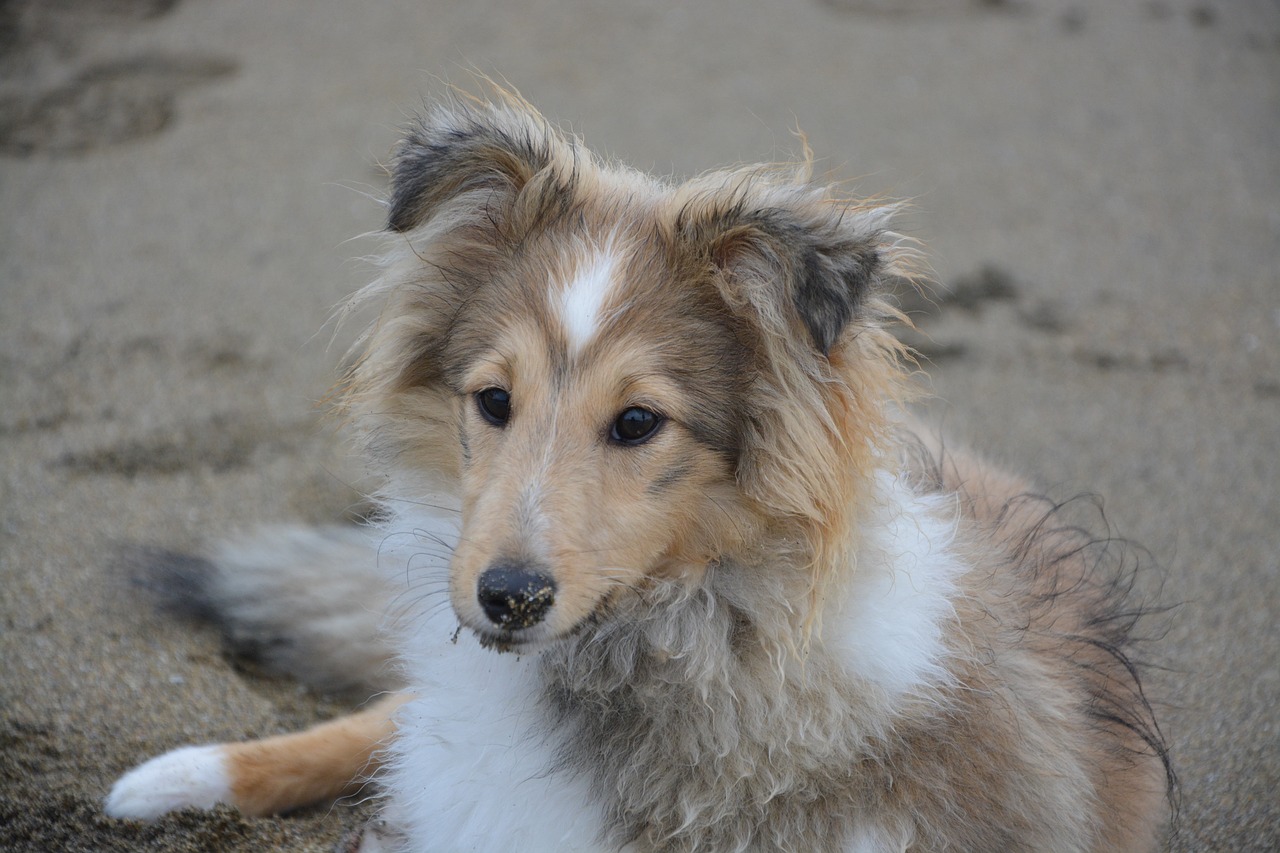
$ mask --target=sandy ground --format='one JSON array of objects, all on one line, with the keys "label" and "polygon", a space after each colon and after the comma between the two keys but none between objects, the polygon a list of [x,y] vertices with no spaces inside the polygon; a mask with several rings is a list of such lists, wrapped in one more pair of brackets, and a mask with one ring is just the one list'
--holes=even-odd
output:
[{"label": "sandy ground", "polygon": [[103,819],[98,804],[111,779],[140,759],[182,743],[270,734],[342,712],[343,702],[258,676],[224,655],[215,634],[156,612],[116,564],[118,548],[134,542],[179,549],[263,521],[333,519],[348,505],[350,473],[318,426],[317,408],[350,332],[324,326],[330,308],[367,279],[370,243],[346,240],[380,225],[380,169],[400,124],[422,99],[472,66],[502,75],[597,148],[661,173],[688,174],[716,164],[787,156],[799,125],[825,164],[865,191],[915,199],[906,227],[926,241],[945,294],[924,324],[936,415],[950,432],[1064,493],[1102,493],[1113,526],[1146,545],[1166,571],[1165,600],[1181,603],[1157,651],[1168,668],[1150,679],[1182,782],[1182,820],[1174,851],[1280,849],[1280,496],[1280,7],[1268,0],[1071,0],[762,0],[335,3],[316,0],[20,0],[0,7],[0,848],[16,850],[327,849],[369,809],[349,804],[277,820],[245,821],[229,811],[182,815],[148,827]]}]

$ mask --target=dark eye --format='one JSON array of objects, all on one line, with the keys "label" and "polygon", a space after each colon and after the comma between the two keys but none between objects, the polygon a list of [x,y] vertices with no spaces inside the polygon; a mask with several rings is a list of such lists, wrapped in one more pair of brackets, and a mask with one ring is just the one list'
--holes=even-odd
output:
[{"label": "dark eye", "polygon": [[653,436],[663,422],[662,417],[648,410],[637,407],[632,407],[622,412],[615,421],[612,427],[611,438],[623,444],[636,445],[643,443]]},{"label": "dark eye", "polygon": [[510,417],[510,395],[507,391],[495,387],[482,390],[476,394],[477,403],[481,414],[488,422],[496,426],[503,426]]}]

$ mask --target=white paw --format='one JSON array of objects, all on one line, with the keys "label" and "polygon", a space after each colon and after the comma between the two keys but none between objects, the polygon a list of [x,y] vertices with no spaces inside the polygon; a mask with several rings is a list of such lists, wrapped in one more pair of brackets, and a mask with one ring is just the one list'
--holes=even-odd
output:
[{"label": "white paw", "polygon": [[170,811],[186,807],[211,808],[217,804],[233,801],[225,753],[220,746],[194,746],[177,749],[154,758],[128,772],[116,782],[105,802],[105,811],[111,817],[150,820]]}]

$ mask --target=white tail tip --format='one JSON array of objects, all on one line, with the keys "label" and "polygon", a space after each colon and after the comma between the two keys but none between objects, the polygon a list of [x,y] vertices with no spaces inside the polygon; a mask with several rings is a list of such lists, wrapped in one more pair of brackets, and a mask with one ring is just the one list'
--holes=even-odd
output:
[{"label": "white tail tip", "polygon": [[168,812],[187,807],[209,809],[220,803],[232,803],[232,795],[225,751],[219,746],[194,746],[177,749],[154,758],[133,769],[117,780],[105,802],[105,813],[116,818],[152,820]]}]

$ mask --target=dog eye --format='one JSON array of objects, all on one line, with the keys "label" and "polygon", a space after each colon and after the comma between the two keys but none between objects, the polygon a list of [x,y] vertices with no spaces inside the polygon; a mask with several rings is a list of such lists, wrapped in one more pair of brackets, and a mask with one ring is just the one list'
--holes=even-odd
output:
[{"label": "dog eye", "polygon": [[637,407],[632,407],[622,412],[615,421],[612,427],[611,438],[616,441],[628,445],[637,445],[643,443],[653,436],[663,421],[662,417],[648,410]]},{"label": "dog eye", "polygon": [[510,417],[510,394],[505,390],[496,387],[483,389],[476,394],[477,405],[483,417],[490,423],[496,426],[503,426]]}]

